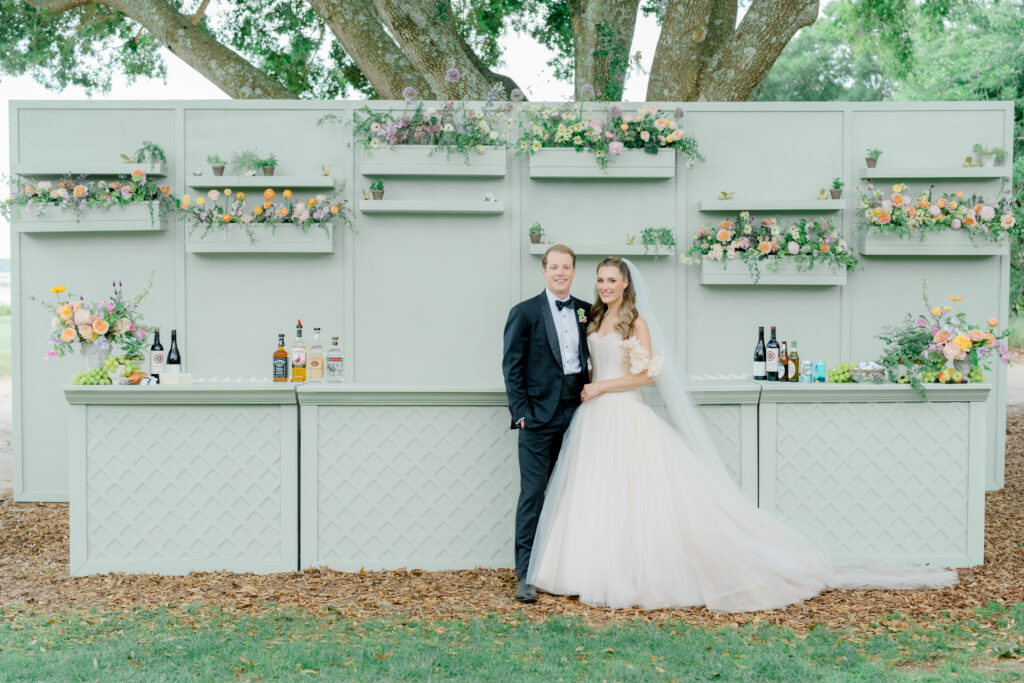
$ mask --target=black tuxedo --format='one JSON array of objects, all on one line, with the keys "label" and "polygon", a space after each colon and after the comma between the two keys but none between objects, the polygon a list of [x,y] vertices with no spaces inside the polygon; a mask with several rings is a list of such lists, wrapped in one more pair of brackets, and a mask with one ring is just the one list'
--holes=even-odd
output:
[{"label": "black tuxedo", "polygon": [[565,375],[554,318],[546,291],[537,296],[526,300],[511,308],[504,332],[503,372],[513,429],[518,428],[517,420],[525,417],[525,428],[519,432],[519,458],[521,491],[517,507],[515,552],[517,573],[520,579],[525,578],[545,491],[556,461],[564,434],[580,401],[579,390],[589,379],[587,363],[586,322],[578,322],[579,309],[589,318],[590,304],[572,296],[572,315],[577,320],[579,335],[579,354],[581,369],[580,375]]}]

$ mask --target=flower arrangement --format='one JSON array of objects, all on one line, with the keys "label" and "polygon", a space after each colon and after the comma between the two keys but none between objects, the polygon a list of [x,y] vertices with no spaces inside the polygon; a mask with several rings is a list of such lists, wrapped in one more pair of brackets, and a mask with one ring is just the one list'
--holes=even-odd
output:
[{"label": "flower arrangement", "polygon": [[[499,102],[503,94],[502,85],[496,84],[489,93],[487,101],[479,108],[468,107],[464,101],[449,100],[439,107],[430,107],[424,101],[413,102],[417,95],[415,88],[407,87],[403,92],[407,107],[400,110],[374,111],[366,106],[354,113],[353,126],[355,143],[368,150],[397,147],[403,145],[432,145],[431,155],[444,151],[449,158],[454,154],[461,154],[468,164],[473,154],[483,154],[488,147],[504,147],[508,145],[511,104]],[[338,116],[328,114],[318,121],[318,125],[342,121]]]},{"label": "flower arrangement", "polygon": [[108,299],[98,302],[88,302],[82,297],[66,294],[66,286],[57,286],[48,290],[58,296],[56,301],[50,302],[30,296],[53,314],[48,340],[53,348],[45,352],[43,360],[47,361],[56,356],[62,357],[78,348],[84,355],[95,346],[109,349],[111,344],[118,344],[126,357],[141,357],[144,345],[152,329],[143,323],[143,317],[138,309],[141,301],[148,293],[152,284],[152,277],[145,289],[133,299],[126,299],[121,281],[112,283],[113,295]]},{"label": "flower arrangement", "polygon": [[41,217],[51,208],[74,214],[79,221],[84,211],[90,209],[109,210],[114,207],[122,207],[136,203],[151,203],[151,218],[153,218],[153,203],[157,206],[161,214],[171,211],[177,206],[168,185],[158,186],[148,179],[142,169],[134,169],[129,176],[122,176],[116,181],[86,181],[84,177],[74,178],[68,176],[54,182],[46,180],[36,182],[11,178],[11,196],[0,204],[0,216],[9,219],[12,207],[22,206],[30,213]]},{"label": "flower arrangement", "polygon": [[[989,369],[989,361],[995,356],[1008,363],[1010,358],[1008,346],[1000,340],[1009,335],[1008,329],[997,334],[998,322],[997,318],[988,318],[985,325],[973,325],[967,322],[966,312],[954,311],[952,305],[930,307],[925,291],[925,303],[928,310],[927,316],[918,316],[916,323],[921,329],[931,329],[931,342],[921,354],[931,367],[931,371],[936,373],[934,380],[942,383],[963,381],[965,374],[970,381],[980,382],[984,380],[982,371]],[[953,305],[963,299],[959,296],[947,296]]]},{"label": "flower arrangement", "polygon": [[228,231],[235,225],[246,231],[251,244],[256,244],[256,226],[268,226],[273,234],[278,225],[288,224],[305,233],[317,226],[329,235],[329,223],[333,220],[339,220],[350,229],[355,230],[345,200],[341,198],[345,188],[343,183],[328,194],[318,194],[303,201],[296,201],[294,194],[289,188],[278,194],[274,189],[268,188],[263,191],[262,200],[258,200],[251,209],[246,206],[248,196],[243,192],[233,192],[229,187],[222,191],[212,189],[204,195],[193,197],[182,195],[179,207],[190,226],[190,233],[202,228],[201,239],[214,230]]},{"label": "flower arrangement", "polygon": [[1015,226],[1016,220],[1007,205],[1009,196],[1004,193],[996,202],[986,203],[978,194],[967,197],[963,191],[948,193],[934,200],[930,191],[923,191],[913,196],[908,185],[899,182],[891,187],[892,193],[882,192],[869,183],[866,194],[862,194],[858,211],[865,229],[873,229],[874,233],[895,235],[906,238],[915,237],[923,240],[926,233],[947,230],[963,230],[972,240],[977,238],[998,241]]},{"label": "flower arrangement", "polygon": [[630,371],[634,376],[645,372],[649,378],[654,378],[661,374],[664,363],[664,354],[659,354],[653,357],[648,354],[647,350],[634,335],[627,339],[620,342],[619,346],[627,351],[630,362]]},{"label": "flower arrangement", "polygon": [[531,155],[545,147],[572,148],[579,152],[590,151],[603,169],[617,156],[629,148],[656,154],[662,149],[670,149],[686,156],[690,166],[695,161],[704,161],[695,138],[686,134],[678,121],[683,115],[683,109],[677,108],[673,114],[661,110],[654,104],[641,104],[636,113],[625,112],[617,105],[611,105],[603,115],[597,114],[593,116],[584,111],[582,103],[578,105],[568,104],[556,107],[534,105],[524,109],[520,124],[522,134],[517,146],[516,155]]},{"label": "flower arrangement", "polygon": [[788,228],[783,230],[777,218],[768,218],[758,221],[752,219],[749,212],[744,211],[739,214],[736,221],[722,220],[715,229],[704,224],[698,227],[691,247],[680,259],[687,263],[706,257],[714,261],[744,260],[756,284],[759,279],[761,263],[765,264],[770,270],[777,270],[786,262],[795,262],[800,270],[813,268],[818,262],[852,269],[859,263],[846,241],[830,219],[818,220],[801,219]]}]

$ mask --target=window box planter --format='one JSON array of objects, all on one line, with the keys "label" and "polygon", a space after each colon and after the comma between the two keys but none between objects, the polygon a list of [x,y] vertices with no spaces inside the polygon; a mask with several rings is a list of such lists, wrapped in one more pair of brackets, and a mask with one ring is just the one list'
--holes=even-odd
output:
[{"label": "window box planter", "polygon": [[703,212],[724,212],[735,213],[741,211],[783,211],[816,212],[833,212],[843,210],[847,205],[846,199],[836,199],[820,200],[816,199],[800,200],[772,199],[754,200],[715,200],[699,200],[698,209]]},{"label": "window box planter", "polygon": [[436,149],[431,145],[401,145],[394,148],[383,147],[372,151],[363,149],[360,158],[360,171],[363,176],[377,177],[400,176],[492,177],[496,178],[506,176],[508,165],[507,152],[506,148],[486,147],[483,155],[472,151],[468,159],[458,152],[449,158],[443,150],[439,150],[432,157],[430,152]]},{"label": "window box planter", "polygon": [[[675,254],[675,248],[662,246],[649,248],[645,253],[643,245],[585,244],[572,247],[577,256],[596,256],[603,257],[611,255],[637,257],[656,257],[671,256]],[[530,244],[530,254],[542,256],[553,244]]]},{"label": "window box planter", "polygon": [[12,207],[11,228],[13,232],[28,233],[122,232],[137,232],[166,231],[170,217],[158,215],[160,210],[156,202],[141,202],[123,207],[114,207],[108,210],[98,209],[87,209],[79,216],[50,206],[43,215],[32,213],[22,206]]},{"label": "window box planter", "polygon": [[69,168],[67,164],[62,165],[49,162],[40,163],[28,163],[18,164],[13,171],[16,175],[28,177],[52,177],[68,175],[102,176],[113,178],[119,176],[129,176],[133,170],[140,169],[148,176],[161,177],[166,175],[166,163],[93,163],[75,164]]},{"label": "window box planter", "polygon": [[858,235],[858,249],[861,254],[871,256],[988,256],[1009,254],[1009,243],[1006,237],[998,241],[992,241],[979,237],[972,241],[966,232],[948,229],[940,232],[926,233],[923,241],[916,237],[901,237],[896,235],[878,234],[862,229]]},{"label": "window box planter", "polygon": [[256,226],[256,245],[251,244],[247,232],[240,226],[234,226],[228,233],[218,230],[212,231],[204,237],[200,237],[199,233],[186,237],[186,251],[192,253],[324,253],[334,253],[334,244],[335,226],[329,225],[327,235],[321,227],[311,227],[305,233],[291,225],[286,224],[277,226],[274,232],[264,226]]},{"label": "window box planter", "polygon": [[797,262],[786,262],[777,270],[770,269],[766,263],[761,266],[759,280],[755,282],[745,263],[739,259],[729,262],[727,269],[725,259],[717,261],[704,257],[701,264],[700,281],[701,285],[780,286],[838,286],[846,284],[847,276],[846,268],[824,263],[818,263],[810,270],[797,270]]},{"label": "window box planter", "polygon": [[191,176],[187,178],[188,186],[195,189],[216,189],[221,190],[225,188],[236,189],[268,188],[332,189],[336,180],[330,175],[326,176],[318,175],[292,175],[270,176],[259,175],[251,176],[215,176],[211,175]]},{"label": "window box planter", "polygon": [[471,200],[359,200],[360,212],[368,214],[469,214],[492,215],[503,214],[505,210],[504,202],[499,201]]},{"label": "window box planter", "polygon": [[536,179],[564,178],[569,179],[652,179],[661,180],[675,178],[677,152],[673,150],[663,150],[656,154],[650,154],[640,150],[626,150],[613,158],[603,170],[591,152],[578,152],[574,149],[564,148],[543,148],[532,155],[529,161],[530,177]]},{"label": "window box planter", "polygon": [[1000,167],[879,167],[873,168],[863,167],[859,169],[858,176],[863,179],[987,179],[1010,178],[1012,174],[1012,166],[1007,165]]}]

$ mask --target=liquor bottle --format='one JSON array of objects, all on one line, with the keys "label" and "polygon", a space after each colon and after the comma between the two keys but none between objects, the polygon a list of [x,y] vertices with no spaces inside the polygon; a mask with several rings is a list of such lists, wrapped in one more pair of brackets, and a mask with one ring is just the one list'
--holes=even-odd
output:
[{"label": "liquor bottle", "polygon": [[799,381],[801,372],[800,360],[797,346],[797,342],[794,340],[790,342],[789,355],[788,353],[789,368],[787,374],[788,381],[793,382]]},{"label": "liquor bottle", "polygon": [[180,374],[182,366],[181,356],[176,341],[176,330],[171,329],[171,344],[167,356],[166,367],[164,371],[168,374]]},{"label": "liquor bottle", "polygon": [[306,379],[306,372],[307,350],[302,339],[302,326],[300,319],[297,323],[295,341],[291,350],[291,382],[304,382]]},{"label": "liquor bottle", "polygon": [[158,328],[154,332],[154,341],[149,353],[149,374],[159,380],[159,374],[165,370],[166,362],[166,357],[163,346],[160,341],[160,332]]},{"label": "liquor bottle", "polygon": [[322,382],[324,378],[324,351],[319,342],[320,330],[318,326],[314,331],[313,345],[309,350],[307,368],[307,376],[308,380]]},{"label": "liquor bottle", "polygon": [[326,377],[329,382],[344,382],[343,369],[343,356],[342,351],[339,345],[339,337],[335,336],[331,338],[332,343],[326,354],[326,358],[325,362],[326,368]]},{"label": "liquor bottle", "polygon": [[776,336],[776,326],[771,326],[771,336],[766,348],[766,377],[768,381],[777,381],[779,373],[779,345]]},{"label": "liquor bottle", "polygon": [[285,333],[279,333],[278,338],[278,348],[274,351],[272,359],[273,361],[273,382],[287,382],[289,378],[289,354],[285,349]]},{"label": "liquor bottle", "polygon": [[760,325],[758,333],[758,340],[754,351],[753,372],[753,380],[766,380],[766,355],[764,339],[764,327]]},{"label": "liquor bottle", "polygon": [[781,349],[779,355],[779,371],[778,380],[783,382],[788,381],[789,360],[788,355],[787,344],[784,340],[781,344]]}]

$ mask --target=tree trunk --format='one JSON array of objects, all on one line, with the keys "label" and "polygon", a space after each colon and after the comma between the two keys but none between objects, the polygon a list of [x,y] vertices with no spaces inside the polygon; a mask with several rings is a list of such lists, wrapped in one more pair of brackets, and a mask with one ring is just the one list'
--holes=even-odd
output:
[{"label": "tree trunk", "polygon": [[737,0],[672,0],[667,6],[652,65],[647,94],[648,101],[668,100],[691,101],[698,97],[698,80],[701,73],[715,53],[730,39],[735,30],[737,14]]},{"label": "tree trunk", "polygon": [[402,90],[411,85],[422,99],[436,98],[437,94],[429,82],[414,68],[412,63],[385,30],[372,0],[309,0],[311,7],[324,20],[343,47],[372,85],[382,99],[403,99]]},{"label": "tree trunk", "polygon": [[583,85],[592,85],[601,99],[621,101],[630,57],[630,49],[634,33],[639,0],[569,0],[574,43],[575,79],[576,99],[584,99],[582,91]]}]

